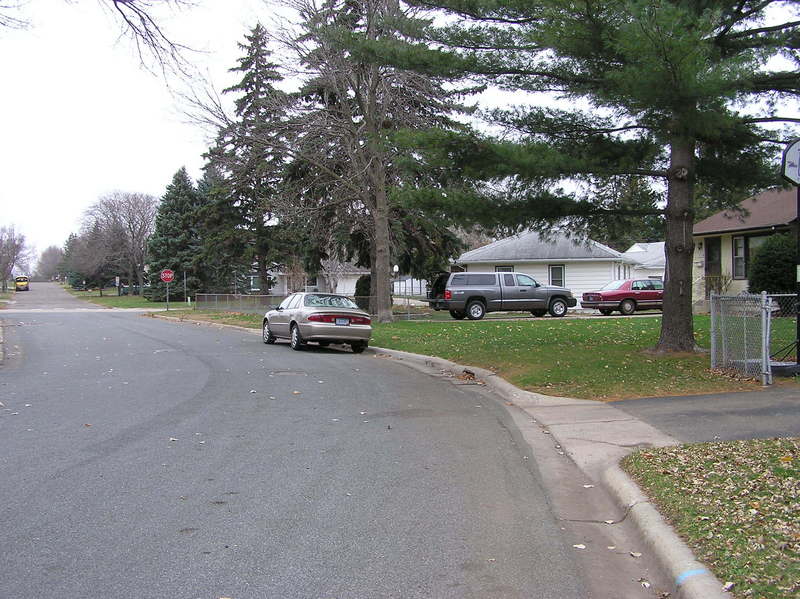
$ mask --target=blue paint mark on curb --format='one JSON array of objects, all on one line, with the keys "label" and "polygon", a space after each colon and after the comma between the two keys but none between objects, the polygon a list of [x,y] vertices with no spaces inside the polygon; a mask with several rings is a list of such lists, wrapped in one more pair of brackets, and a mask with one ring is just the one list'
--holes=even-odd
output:
[{"label": "blue paint mark on curb", "polygon": [[676,586],[680,586],[689,578],[694,576],[708,573],[708,569],[702,568],[700,569],[688,570],[679,575],[676,579]]}]

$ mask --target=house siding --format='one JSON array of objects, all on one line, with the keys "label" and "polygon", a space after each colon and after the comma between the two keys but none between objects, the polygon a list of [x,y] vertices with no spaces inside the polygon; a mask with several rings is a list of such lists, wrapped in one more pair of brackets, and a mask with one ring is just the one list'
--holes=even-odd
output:
[{"label": "house siding", "polygon": [[564,286],[572,291],[573,296],[578,300],[578,308],[583,293],[596,290],[616,278],[617,266],[620,266],[622,271],[627,268],[629,273],[630,266],[619,261],[605,260],[579,261],[555,260],[551,262],[507,262],[473,263],[463,265],[467,272],[493,272],[497,266],[514,266],[514,272],[529,274],[541,284],[550,284],[549,277],[549,266],[554,265],[564,266]]},{"label": "house siding", "polygon": [[785,233],[786,229],[766,229],[697,236],[694,237],[695,248],[693,258],[693,301],[696,311],[707,311],[705,269],[705,240],[712,238],[719,238],[721,251],[721,276],[731,278],[729,285],[723,292],[727,295],[736,295],[748,291],[748,279],[733,279],[733,238],[740,236],[769,235],[779,233]]}]

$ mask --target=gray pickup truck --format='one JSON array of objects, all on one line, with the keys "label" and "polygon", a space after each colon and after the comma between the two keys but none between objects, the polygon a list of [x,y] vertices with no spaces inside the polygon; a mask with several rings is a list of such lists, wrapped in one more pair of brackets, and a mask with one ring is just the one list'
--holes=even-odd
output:
[{"label": "gray pickup truck", "polygon": [[478,320],[484,317],[487,312],[502,311],[527,311],[536,316],[543,316],[548,312],[555,317],[561,317],[566,314],[568,307],[574,307],[578,302],[567,288],[540,285],[532,276],[521,273],[499,272],[462,272],[449,274],[447,281],[443,284],[443,276],[435,281],[428,295],[429,306],[437,310],[448,310],[453,318]]}]

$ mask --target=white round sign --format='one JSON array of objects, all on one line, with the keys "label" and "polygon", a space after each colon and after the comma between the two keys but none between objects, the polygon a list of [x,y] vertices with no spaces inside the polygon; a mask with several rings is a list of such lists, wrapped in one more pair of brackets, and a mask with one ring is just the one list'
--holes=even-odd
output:
[{"label": "white round sign", "polygon": [[792,141],[784,151],[781,171],[784,178],[799,186],[800,184],[800,140]]}]

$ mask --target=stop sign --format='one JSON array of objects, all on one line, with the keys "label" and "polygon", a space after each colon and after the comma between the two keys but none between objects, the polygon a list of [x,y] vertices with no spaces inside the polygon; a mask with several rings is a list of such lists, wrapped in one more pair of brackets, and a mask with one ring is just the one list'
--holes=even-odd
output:
[{"label": "stop sign", "polygon": [[163,269],[160,273],[160,278],[163,282],[168,283],[173,281],[174,277],[174,272],[170,269]]}]

